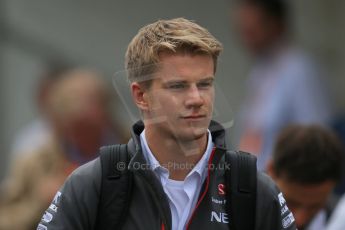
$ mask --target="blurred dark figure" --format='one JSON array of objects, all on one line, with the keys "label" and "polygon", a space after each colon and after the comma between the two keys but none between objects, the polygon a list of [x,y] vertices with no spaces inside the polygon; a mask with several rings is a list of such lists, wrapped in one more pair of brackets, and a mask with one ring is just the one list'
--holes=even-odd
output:
[{"label": "blurred dark figure", "polygon": [[326,123],[330,118],[330,107],[325,95],[325,87],[319,78],[319,71],[307,56],[292,44],[289,38],[289,8],[286,0],[238,0],[235,14],[236,24],[243,43],[253,56],[255,61],[246,84],[246,96],[238,120],[238,135],[239,149],[257,154],[258,158],[258,170],[265,170],[266,165],[271,156],[272,149],[276,136],[283,127],[291,123]]},{"label": "blurred dark figure", "polygon": [[100,76],[93,72],[85,70],[72,70],[64,74],[51,88],[47,101],[48,115],[51,119],[51,124],[54,134],[49,141],[28,155],[23,155],[14,162],[9,178],[5,186],[5,193],[0,205],[0,230],[8,229],[25,230],[35,229],[44,211],[48,206],[54,195],[68,175],[77,167],[97,157],[100,146],[125,141],[120,131],[119,126],[114,124],[109,108],[110,96],[108,89]]},{"label": "blurred dark figure", "polygon": [[288,206],[295,218],[298,230],[324,230],[328,219],[335,205],[335,199],[332,199],[332,191],[342,175],[342,163],[344,156],[344,149],[340,141],[332,131],[323,127],[314,125],[307,126],[297,125],[292,125],[283,130],[278,137],[274,150],[272,159],[268,164],[267,170],[269,174],[274,180],[284,195]]},{"label": "blurred dark figure", "polygon": [[[337,205],[331,217],[327,226],[327,230],[341,230],[345,229],[345,193],[344,195],[345,189],[345,167],[343,167],[343,178],[341,182],[336,188],[336,193],[341,195],[342,193],[342,197],[341,199]],[[340,116],[335,119],[332,125],[333,128],[338,135],[341,139],[344,147],[345,147],[345,114],[341,114]]]}]

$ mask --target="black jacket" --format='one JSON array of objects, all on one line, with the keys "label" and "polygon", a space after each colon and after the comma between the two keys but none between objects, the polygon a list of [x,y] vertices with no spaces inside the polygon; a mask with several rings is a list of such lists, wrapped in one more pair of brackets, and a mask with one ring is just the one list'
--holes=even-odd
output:
[{"label": "black jacket", "polygon": [[[99,202],[102,173],[100,159],[97,159],[82,166],[76,170],[71,174],[55,197],[50,206],[45,213],[38,227],[39,230],[49,229],[50,230],[94,230],[96,226],[97,210]],[[146,164],[141,148],[139,136],[144,127],[141,122],[133,125],[132,138],[128,144],[128,150],[132,156],[129,166],[129,170],[133,171],[133,185],[131,201],[124,222],[123,229],[136,229],[140,230],[155,229],[162,229],[162,223],[166,230],[171,229],[171,215],[167,197],[160,182],[151,170],[143,170],[138,165]],[[261,173],[257,173],[257,180],[256,230],[294,230],[296,229],[291,212],[287,208],[281,193],[269,177]],[[224,171],[220,170],[215,170],[210,173],[209,179],[206,179],[200,193],[203,198],[199,205],[194,212],[189,229],[228,229],[227,221],[231,221],[231,216],[228,216],[225,210],[225,197],[218,193],[218,185],[224,182]],[[224,151],[220,151],[225,147],[225,133],[223,129],[214,131],[211,128],[212,139],[216,147],[213,158],[212,163],[217,164],[224,160]]]}]

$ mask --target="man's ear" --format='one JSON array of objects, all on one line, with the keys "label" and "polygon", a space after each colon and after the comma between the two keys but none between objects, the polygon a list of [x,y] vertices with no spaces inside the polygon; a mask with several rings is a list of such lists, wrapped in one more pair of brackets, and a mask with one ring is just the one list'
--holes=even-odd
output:
[{"label": "man's ear", "polygon": [[273,179],[277,178],[276,177],[276,175],[274,167],[273,161],[272,159],[268,161],[266,168],[267,174]]},{"label": "man's ear", "polygon": [[147,90],[145,90],[144,86],[136,82],[132,82],[134,83],[131,83],[131,91],[133,100],[140,110],[144,111],[148,110],[148,103]]}]

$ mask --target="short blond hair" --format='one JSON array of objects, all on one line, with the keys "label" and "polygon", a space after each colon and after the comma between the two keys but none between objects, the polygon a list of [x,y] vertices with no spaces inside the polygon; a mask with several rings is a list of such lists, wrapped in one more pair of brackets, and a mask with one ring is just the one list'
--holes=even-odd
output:
[{"label": "short blond hair", "polygon": [[132,82],[141,81],[145,80],[145,76],[152,74],[156,71],[156,64],[159,63],[159,54],[163,52],[172,52],[174,53],[181,52],[194,55],[197,54],[204,54],[212,56],[214,64],[214,72],[216,71],[217,61],[219,55],[222,50],[222,45],[208,30],[189,20],[182,18],[175,18],[177,19],[165,20],[160,20],[151,24],[147,25],[139,30],[138,34],[133,38],[128,47],[125,58],[125,66],[129,81]]}]

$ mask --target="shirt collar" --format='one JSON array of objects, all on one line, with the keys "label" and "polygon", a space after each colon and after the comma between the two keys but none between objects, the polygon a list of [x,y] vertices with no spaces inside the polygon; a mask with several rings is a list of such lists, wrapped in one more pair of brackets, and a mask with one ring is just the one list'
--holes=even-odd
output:
[{"label": "shirt collar", "polygon": [[151,170],[156,171],[157,169],[158,168],[163,168],[153,154],[150,149],[147,142],[145,132],[145,128],[140,135],[141,146],[143,154],[145,158],[145,159],[149,165]]},{"label": "shirt collar", "polygon": [[[141,145],[143,154],[146,160],[150,167],[149,168],[155,172],[159,176],[165,175],[168,179],[169,175],[169,172],[165,167],[161,166],[159,162],[151,151],[148,145],[145,134],[145,128],[140,135]],[[187,178],[195,173],[197,173],[202,179],[205,178],[206,174],[206,167],[208,163],[208,160],[212,152],[214,145],[212,141],[211,131],[207,130],[208,136],[208,141],[206,149],[202,157],[191,171],[187,176],[186,178]]]}]

